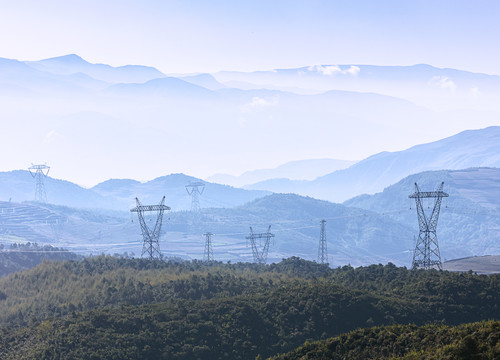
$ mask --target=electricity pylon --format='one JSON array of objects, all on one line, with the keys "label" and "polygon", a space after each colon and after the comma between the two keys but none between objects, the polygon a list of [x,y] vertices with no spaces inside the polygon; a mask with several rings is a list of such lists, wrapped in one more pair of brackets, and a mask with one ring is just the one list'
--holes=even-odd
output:
[{"label": "electricity pylon", "polygon": [[328,264],[328,254],[327,250],[326,231],[326,220],[321,220],[320,225],[321,223],[320,239],[319,243],[318,256],[318,263],[323,264]]},{"label": "electricity pylon", "polygon": [[[161,229],[163,218],[164,210],[170,210],[170,207],[164,205],[165,199],[165,195],[158,205],[142,205],[138,198],[135,198],[136,202],[136,207],[130,210],[132,212],[137,212],[142,233],[143,239],[143,247],[141,256],[147,255],[151,261],[155,257],[162,259],[159,244],[159,240],[161,233]],[[154,228],[151,230],[148,226],[144,218],[144,212],[156,212],[156,219]]]},{"label": "electricity pylon", "polygon": [[[266,233],[254,233],[252,227],[250,227],[250,235],[245,238],[250,240],[251,244],[254,262],[261,264],[265,264],[267,260],[267,257],[270,243],[270,239],[274,237],[274,234],[270,233],[271,226],[270,224]],[[257,246],[256,239],[260,240],[265,239],[263,247],[260,243],[262,249],[260,252]]]},{"label": "electricity pylon", "polygon": [[36,181],[35,190],[35,201],[43,203],[47,203],[47,197],[44,185],[44,178],[47,177],[50,169],[50,167],[45,164],[41,165],[32,165],[32,166],[28,168],[29,172]]},{"label": "electricity pylon", "polygon": [[208,232],[203,235],[207,238],[205,240],[205,244],[203,260],[209,262],[214,260],[213,254],[212,243],[211,238],[213,234],[209,232]]},{"label": "electricity pylon", "polygon": [[[419,225],[419,234],[413,254],[412,269],[419,269],[417,268],[429,269],[436,265],[441,271],[442,265],[436,231],[437,227],[442,199],[444,197],[449,197],[449,195],[443,191],[444,181],[438,187],[436,191],[426,192],[421,192],[416,182],[415,185],[415,193],[409,196],[410,199],[414,198],[415,200]],[[424,207],[421,200],[426,198],[434,198],[434,205],[429,217],[424,211]]]},{"label": "electricity pylon", "polygon": [[191,210],[193,212],[199,212],[200,209],[199,196],[202,195],[205,187],[205,184],[202,182],[191,182],[185,186],[187,193],[192,197]]}]

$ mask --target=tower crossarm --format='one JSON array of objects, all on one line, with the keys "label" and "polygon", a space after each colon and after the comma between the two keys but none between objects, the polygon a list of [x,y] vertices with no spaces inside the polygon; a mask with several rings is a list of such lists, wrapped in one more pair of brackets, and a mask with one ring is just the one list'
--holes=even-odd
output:
[{"label": "tower crossarm", "polygon": [[37,165],[33,165],[28,168],[28,169],[32,177],[36,177],[39,174],[44,176],[47,177],[50,170],[50,166],[46,165],[47,164]]},{"label": "tower crossarm", "polygon": [[437,191],[421,192],[417,184],[415,182],[415,190],[416,190],[414,194],[409,195],[409,198],[436,198],[449,197],[449,194],[446,193],[442,191],[444,185],[443,181],[438,187]]},{"label": "tower crossarm", "polygon": [[170,210],[172,209],[168,206],[164,205],[143,205],[141,206],[137,206],[129,211],[132,211],[130,212],[149,211],[159,211]]},{"label": "tower crossarm", "polygon": [[449,194],[446,193],[442,191],[432,191],[430,192],[421,192],[417,194],[417,193],[410,195],[409,198],[428,198],[449,197]]}]

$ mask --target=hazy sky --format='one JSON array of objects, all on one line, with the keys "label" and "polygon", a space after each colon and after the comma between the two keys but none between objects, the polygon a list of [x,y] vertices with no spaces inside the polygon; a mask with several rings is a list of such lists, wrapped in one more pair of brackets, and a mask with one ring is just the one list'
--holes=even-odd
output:
[{"label": "hazy sky", "polygon": [[25,60],[36,60],[75,52],[90,62],[100,62],[113,65],[140,64],[154,66],[167,73],[210,72],[220,70],[249,70],[305,66],[313,64],[341,64],[346,63],[392,65],[407,65],[425,63],[440,67],[449,67],[500,75],[500,2],[495,0],[468,0],[358,1],[272,0],[228,1],[108,0],[77,0],[11,1],[1,0],[0,5],[0,56]]},{"label": "hazy sky", "polygon": [[[43,0],[0,0],[0,57],[22,60],[37,60],[74,53],[93,63],[103,63],[115,66],[134,64],[153,66],[167,74],[213,72],[221,70],[253,71],[327,64],[410,65],[424,63],[436,66],[500,75],[500,1],[494,0],[409,0],[379,1],[331,0],[248,0],[242,1],[174,0]],[[349,140],[354,146],[337,151],[308,153],[308,142],[296,149],[300,156],[285,149],[259,157],[242,147],[233,153],[237,160],[224,167],[199,159],[199,153],[218,160],[218,155],[209,153],[204,139],[191,146],[188,130],[185,138],[179,140],[187,149],[181,148],[183,157],[174,155],[171,163],[188,163],[191,167],[173,166],[168,171],[181,171],[194,176],[207,176],[217,172],[241,173],[246,170],[273,166],[302,157],[335,157],[354,160],[385,150],[402,150],[422,141],[436,140],[437,135],[429,131],[426,138],[415,140],[407,129],[399,129],[399,133],[390,134],[393,144],[376,138],[356,143],[356,139]],[[26,128],[31,129],[35,141],[39,136],[33,129],[41,119],[30,118],[27,126],[19,125],[19,136],[9,129],[9,120],[4,111],[0,116],[2,132],[10,135],[9,141],[21,147],[27,158],[39,150],[32,142],[26,142]],[[117,173],[118,165],[108,173],[94,169],[85,179],[70,166],[78,167],[69,160],[50,174],[82,184],[90,185],[109,177],[126,176]],[[1,171],[29,166],[26,160],[12,156],[0,162]],[[148,167],[141,176],[129,175],[141,181],[165,174],[165,169],[153,171],[153,167],[140,159],[136,162]],[[452,129],[446,129],[447,124],[439,125],[445,129],[439,136],[449,136],[460,130],[481,126],[477,122],[457,125]],[[110,167],[104,153],[100,162],[104,170]],[[6,141],[4,145],[12,154],[20,153]],[[72,156],[67,149],[57,148],[57,152]],[[52,129],[42,129],[39,134],[53,134]],[[254,162],[240,161],[241,156]],[[124,161],[120,169],[129,167]],[[42,160],[51,164],[55,159]],[[149,141],[146,136],[141,142]]]}]

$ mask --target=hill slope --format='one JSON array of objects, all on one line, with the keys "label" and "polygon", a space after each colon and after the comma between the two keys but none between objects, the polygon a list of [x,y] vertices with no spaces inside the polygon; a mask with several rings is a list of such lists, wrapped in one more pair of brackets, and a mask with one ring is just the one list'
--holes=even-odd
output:
[{"label": "hill slope", "polygon": [[[344,204],[353,207],[361,208],[382,214],[414,229],[414,235],[418,236],[418,225],[415,204],[410,202],[408,196],[415,191],[414,183],[417,182],[422,191],[433,191],[444,180],[444,190],[451,196],[443,201],[437,231],[441,254],[443,259],[451,259],[477,255],[494,255],[500,253],[500,247],[498,243],[498,225],[500,221],[500,203],[494,194],[498,193],[498,186],[500,182],[500,169],[492,168],[474,168],[465,170],[447,171],[435,171],[425,172],[409,176],[381,192],[374,195],[364,195],[348,200]],[[425,211],[432,211],[434,203],[430,201]]]},{"label": "hill slope", "polygon": [[[361,161],[344,170],[337,171],[309,182],[289,182],[291,181],[257,184],[246,187],[250,189],[264,189],[277,192],[283,191],[288,192],[292,191],[297,193],[331,201],[339,202],[364,193],[372,194],[381,191],[386,187],[395,183],[408,175],[430,170],[439,170],[443,169],[454,170],[476,167],[500,167],[500,127],[496,126],[478,130],[469,130],[435,142],[419,145],[403,151],[379,153]],[[285,190],[280,190],[282,185]]]},{"label": "hill slope", "polygon": [[253,359],[259,354],[265,357],[292,350],[307,340],[331,337],[365,326],[376,326],[410,322],[419,325],[435,322],[451,325],[491,318],[497,319],[500,315],[496,300],[499,296],[498,275],[484,276],[433,271],[412,271],[389,264],[355,269],[348,267],[332,269],[296,258],[288,259],[273,265],[202,263],[170,263],[120,259],[101,256],[79,262],[52,263],[46,262],[34,269],[0,279],[0,320],[1,328],[0,353],[4,359],[32,359],[49,358],[62,354],[70,358],[171,359]]},{"label": "hill slope", "polygon": [[495,359],[500,356],[500,322],[489,321],[469,324],[453,327],[438,325],[430,325],[419,327],[412,325],[397,325],[385,327],[358,330],[320,342],[308,343],[289,353],[271,358],[277,360],[300,360],[341,359],[430,359]]},{"label": "hill slope", "polygon": [[[49,203],[59,205],[77,208],[89,208],[128,211],[135,203],[135,197],[139,197],[144,204],[150,203],[154,204],[159,202],[163,196],[167,196],[167,203],[176,211],[191,209],[191,198],[186,192],[185,186],[190,182],[200,181],[199,179],[181,174],[171,174],[142,183],[134,180],[126,179],[112,179],[99,184],[90,189],[84,188],[71,182],[48,177],[44,180],[47,196]],[[270,193],[265,191],[251,191],[213,183],[205,182],[205,190],[204,195],[200,197],[200,207],[232,207],[240,205]],[[0,172],[0,199],[18,202],[34,200],[34,180],[26,170],[16,170],[9,172]]]},{"label": "hill slope", "polygon": [[[445,191],[450,192],[450,198],[443,205],[437,231],[443,260],[476,255],[499,254],[500,250],[497,241],[500,204],[495,197],[487,197],[489,190],[483,186],[489,182],[495,184],[495,176],[500,176],[499,169],[481,168],[462,171],[425,172],[409,177],[379,194],[354,198],[342,205],[291,194],[276,194],[252,200],[253,193],[208,183],[200,201],[203,208],[215,195],[214,207],[202,209],[199,213],[180,211],[165,214],[160,242],[160,247],[164,255],[189,259],[203,259],[205,232],[212,232],[214,256],[217,260],[232,261],[253,261],[252,249],[246,239],[252,226],[254,233],[264,233],[271,224],[271,232],[276,235],[269,247],[269,263],[292,255],[312,260],[317,256],[321,220],[326,220],[329,261],[333,266],[348,264],[359,265],[391,262],[403,265],[410,264],[414,238],[418,233],[418,224],[415,211],[410,209],[408,195],[414,192],[414,182],[418,182],[422,189],[434,189],[441,181],[445,181]],[[167,188],[179,196],[167,198],[167,204],[177,203],[181,207],[190,207],[190,200],[184,188],[188,178],[182,175],[171,175],[144,184],[129,180],[113,180],[101,184],[94,190],[104,199],[121,202],[120,211],[81,210],[53,205],[1,203],[0,229],[17,242],[29,241],[52,245],[86,253],[133,253],[140,256],[143,242],[137,218],[129,213],[133,196],[138,196],[143,203],[157,204]],[[243,205],[230,207],[223,203],[226,193],[228,202],[234,206],[237,201],[253,200]],[[146,219],[148,223],[154,220],[149,214]],[[259,250],[265,245],[260,242]]]},{"label": "hill slope", "polygon": [[450,260],[443,263],[443,269],[450,271],[472,271],[479,274],[485,274],[500,273],[500,255],[487,255],[483,256],[477,256],[458,259]]},{"label": "hill slope", "polygon": [[131,65],[116,67],[104,64],[91,64],[75,54],[68,55],[57,57],[36,61],[32,61],[26,62],[27,65],[38,70],[50,73],[65,75],[80,73],[85,74],[95,79],[104,81],[110,83],[140,83],[166,76],[156,69],[151,67],[145,66]]},{"label": "hill slope", "polygon": [[[437,112],[394,94],[381,94],[377,89],[357,91],[332,87],[308,95],[267,87],[252,89],[220,88],[207,76],[186,79],[165,76],[153,68],[136,66],[117,68],[102,64],[90,64],[75,54],[36,62],[24,62],[6,59],[0,61],[2,104],[2,119],[9,122],[13,136],[7,137],[0,145],[0,152],[19,147],[20,139],[24,140],[22,149],[10,155],[6,168],[37,155],[35,161],[41,163],[49,159],[54,168],[58,168],[62,177],[92,184],[111,178],[134,178],[138,172],[145,178],[158,177],[157,168],[164,168],[171,172],[187,171],[187,164],[195,164],[203,173],[228,172],[241,173],[250,169],[268,168],[279,162],[321,157],[358,158],[386,149],[399,149],[448,135],[470,127],[471,122],[479,127],[496,124],[498,116],[494,111],[463,110],[461,105],[452,108],[459,113]],[[324,78],[318,67],[312,70],[304,69],[303,85],[311,77]],[[425,69],[417,73],[420,83],[427,85],[434,70]],[[401,69],[391,68],[384,73],[387,79],[398,77]],[[68,154],[79,159],[78,166],[68,167]],[[89,115],[75,123],[70,118],[83,112]],[[333,74],[325,77],[331,85],[337,83]],[[486,94],[486,87],[482,87],[474,102]],[[112,123],[103,123],[104,116],[113,119]],[[361,73],[349,80],[363,80]],[[295,78],[301,72],[294,69]],[[494,82],[497,77],[486,77]],[[110,161],[117,166],[109,168]],[[473,74],[474,81],[481,77]],[[27,127],[34,130],[26,134]]]},{"label": "hill slope", "polygon": [[55,260],[59,261],[70,260],[77,260],[81,258],[79,256],[66,250],[57,248],[50,246],[39,246],[35,243],[19,244],[13,243],[8,250],[2,245],[2,249],[0,252],[0,277],[8,275],[8,274],[32,268],[46,260]]},{"label": "hill slope", "polygon": [[301,160],[289,162],[272,169],[261,169],[248,171],[238,176],[233,176],[225,174],[216,174],[206,178],[209,181],[240,187],[272,179],[280,179],[284,178],[292,180],[312,180],[319,177],[340,169],[344,169],[354,164],[354,161],[331,159],[312,159],[308,160]]}]

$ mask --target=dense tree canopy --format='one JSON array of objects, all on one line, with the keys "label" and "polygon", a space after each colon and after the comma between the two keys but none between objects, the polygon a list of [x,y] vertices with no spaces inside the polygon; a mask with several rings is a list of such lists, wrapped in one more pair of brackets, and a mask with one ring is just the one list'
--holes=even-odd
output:
[{"label": "dense tree canopy", "polygon": [[45,262],[35,268],[0,279],[0,359],[53,359],[64,353],[64,358],[81,359],[253,359],[257,356],[267,357],[293,350],[305,342],[323,339],[361,328],[395,324],[414,324],[418,326],[430,323],[452,325],[489,319],[500,319],[500,277],[438,271],[412,271],[389,264],[355,268],[348,266],[335,269],[293,257],[271,265],[190,262],[169,262],[99,256],[81,261]]},{"label": "dense tree canopy", "polygon": [[419,327],[415,325],[394,325],[386,327],[374,327],[353,331],[334,338],[312,343],[306,343],[300,347],[286,354],[276,356],[272,360],[292,360],[349,359],[391,359],[448,360],[487,360],[500,358],[500,322],[485,321],[453,327],[441,325],[427,325]]}]

